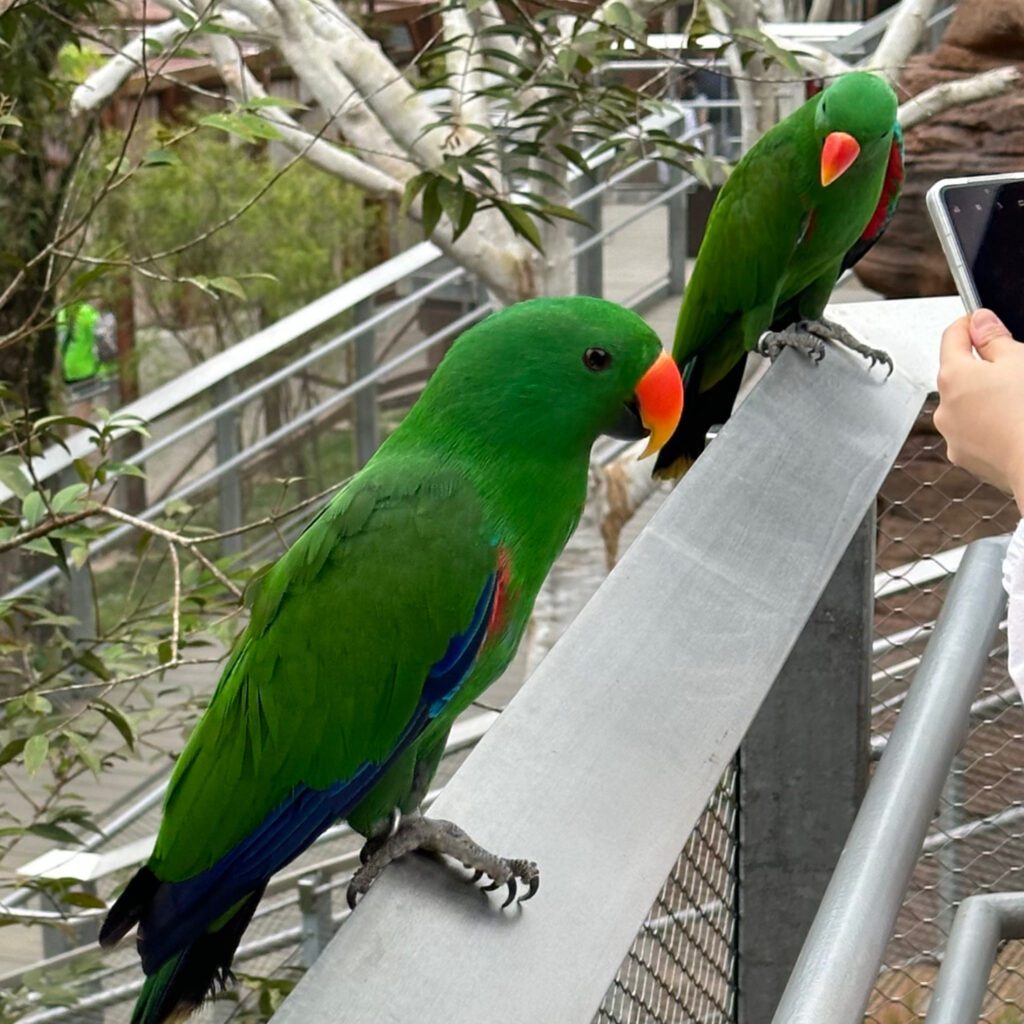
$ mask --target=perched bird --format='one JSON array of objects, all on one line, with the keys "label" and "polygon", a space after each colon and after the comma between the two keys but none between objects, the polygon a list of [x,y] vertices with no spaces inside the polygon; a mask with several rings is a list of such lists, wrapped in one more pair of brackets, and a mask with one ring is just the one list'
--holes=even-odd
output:
[{"label": "perched bird", "polygon": [[784,344],[802,348],[818,360],[824,355],[823,339],[840,341],[873,361],[891,362],[886,354],[860,344],[839,326],[820,319],[839,274],[862,257],[887,227],[898,201],[903,175],[902,146],[895,93],[880,77],[864,72],[853,72],[840,77],[767,132],[738,163],[716,199],[680,311],[672,354],[682,371],[687,394],[686,410],[674,436],[660,451],[655,468],[656,476],[679,477],[703,449],[708,428],[728,419],[742,378],[746,357],[769,332],[762,350],[773,358]]},{"label": "perched bird", "polygon": [[368,839],[348,896],[353,904],[391,859],[417,847],[448,854],[509,890],[506,906],[522,882],[532,897],[540,880],[535,864],[488,854],[454,824],[418,815],[454,719],[510,664],[539,588],[582,515],[591,445],[600,434],[649,439],[646,454],[656,451],[676,427],[683,404],[679,371],[650,328],[637,315],[606,301],[582,297],[527,301],[495,314],[468,330],[452,347],[410,413],[360,473],[340,491],[255,587],[250,622],[234,648],[213,697],[174,768],[154,852],[111,908],[100,934],[101,946],[113,945],[138,923],[137,944],[147,978],[131,1022],[149,1024],[185,1018],[228,973],[235,950],[270,877],[309,846],[324,829],[341,818]]}]

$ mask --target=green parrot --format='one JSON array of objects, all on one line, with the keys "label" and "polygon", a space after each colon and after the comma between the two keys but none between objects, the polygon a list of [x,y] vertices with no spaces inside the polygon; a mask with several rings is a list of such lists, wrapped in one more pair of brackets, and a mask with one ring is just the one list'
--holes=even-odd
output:
[{"label": "green parrot", "polygon": [[231,653],[212,699],[173,769],[154,852],[113,905],[100,932],[100,945],[109,948],[138,924],[137,944],[147,978],[131,1020],[135,1024],[184,1019],[228,973],[235,950],[270,877],[307,848],[331,824],[342,818],[368,840],[348,894],[351,904],[393,858],[418,847],[449,854],[508,890],[507,906],[522,882],[532,897],[540,881],[536,864],[490,855],[453,824],[418,815],[453,721],[511,662],[543,580],[577,524],[586,498],[590,448],[599,434],[650,439],[646,454],[656,451],[676,427],[683,403],[678,368],[640,317],[607,301],[581,297],[530,300],[490,316],[460,336],[405,419],[368,463],[330,502],[254,588],[250,622]]},{"label": "green parrot", "polygon": [[892,364],[887,354],[861,345],[839,326],[820,319],[839,275],[869,249],[892,219],[903,178],[902,145],[895,94],[884,80],[867,72],[851,72],[840,77],[767,132],[740,160],[716,199],[679,314],[673,354],[682,371],[687,394],[686,410],[675,434],[659,453],[654,474],[663,477],[679,477],[702,451],[709,427],[727,420],[742,379],[747,353],[759,347],[773,358],[784,344],[803,349],[818,361],[824,354],[823,339],[841,342],[872,360]]}]

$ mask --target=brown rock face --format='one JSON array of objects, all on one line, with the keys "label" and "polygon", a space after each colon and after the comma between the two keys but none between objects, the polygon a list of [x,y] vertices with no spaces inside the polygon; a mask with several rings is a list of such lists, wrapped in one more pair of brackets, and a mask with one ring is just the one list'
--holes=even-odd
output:
[{"label": "brown rock face", "polygon": [[[946,111],[908,131],[906,138],[906,179],[897,212],[885,236],[856,267],[856,273],[865,285],[891,298],[949,294],[955,290],[925,206],[925,192],[939,178],[1024,170],[1024,91],[1019,86],[1005,96]],[[960,79],[1011,63],[1024,70],[1024,0],[961,0],[940,46],[933,53],[911,58],[899,84],[903,100],[939,83]]]}]

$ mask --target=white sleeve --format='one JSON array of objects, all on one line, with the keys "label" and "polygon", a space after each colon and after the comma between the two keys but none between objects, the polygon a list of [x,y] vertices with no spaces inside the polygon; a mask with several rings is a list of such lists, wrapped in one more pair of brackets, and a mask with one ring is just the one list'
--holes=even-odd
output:
[{"label": "white sleeve", "polygon": [[1003,566],[1003,585],[1009,597],[1008,621],[1009,670],[1012,679],[1024,698],[1024,519],[1022,519],[1013,536]]}]

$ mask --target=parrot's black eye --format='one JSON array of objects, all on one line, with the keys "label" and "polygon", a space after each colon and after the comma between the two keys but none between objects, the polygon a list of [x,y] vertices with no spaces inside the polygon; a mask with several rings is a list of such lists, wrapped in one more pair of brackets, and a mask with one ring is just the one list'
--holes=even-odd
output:
[{"label": "parrot's black eye", "polygon": [[611,354],[602,348],[594,347],[587,349],[583,355],[583,362],[587,369],[596,372],[604,371],[610,367],[612,360]]}]

